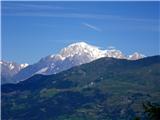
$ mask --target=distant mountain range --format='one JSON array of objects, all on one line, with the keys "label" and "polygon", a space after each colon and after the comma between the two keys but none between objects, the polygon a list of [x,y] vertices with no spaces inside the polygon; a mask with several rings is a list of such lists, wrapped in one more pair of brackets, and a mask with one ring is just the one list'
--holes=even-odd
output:
[{"label": "distant mountain range", "polygon": [[[89,63],[74,67],[68,70],[52,75],[36,75],[24,81],[22,81],[17,84],[5,84],[1,86],[2,90],[2,111],[1,115],[3,120],[70,120],[133,120],[137,116],[141,117],[141,120],[146,120],[143,109],[143,103],[149,101],[155,103],[160,103],[160,60],[160,56],[155,56],[151,57],[146,57],[142,59],[136,60],[118,59],[106,57],[93,61]],[[69,56],[72,54],[68,52]],[[60,57],[59,59],[65,59]]]},{"label": "distant mountain range", "polygon": [[50,55],[41,59],[41,60],[36,63],[31,65],[25,64],[18,65],[18,64],[11,62],[12,63],[8,62],[1,61],[1,70],[2,76],[1,81],[2,79],[2,84],[7,83],[16,83],[20,81],[22,81],[36,74],[42,74],[46,75],[55,74],[68,69],[74,66],[80,65],[86,63],[88,63],[94,60],[104,57],[111,57],[121,59],[135,60],[143,58],[145,56],[136,52],[131,55],[127,56],[124,55],[120,50],[112,49],[102,50],[95,46],[90,45],[84,42],[77,42],[79,43],[74,43],[62,49],[59,53],[54,55]]},{"label": "distant mountain range", "polygon": [[12,62],[0,61],[1,69],[1,80],[2,84],[7,83],[13,83],[12,79],[14,75],[15,75],[20,71],[29,65],[25,63],[26,64],[18,64],[14,62]]}]

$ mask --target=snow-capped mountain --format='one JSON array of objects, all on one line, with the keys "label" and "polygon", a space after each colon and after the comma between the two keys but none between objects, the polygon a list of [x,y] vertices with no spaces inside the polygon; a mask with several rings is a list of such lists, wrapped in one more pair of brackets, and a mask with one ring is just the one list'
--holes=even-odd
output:
[{"label": "snow-capped mountain", "polygon": [[[41,60],[36,63],[25,68],[21,70],[16,74],[12,77],[13,81],[17,81],[18,82],[22,80],[24,80],[36,74],[43,74],[47,75],[51,74],[55,74],[62,71],[66,70],[74,66],[75,66],[90,62],[99,58],[106,57],[111,57],[121,59],[129,59],[131,60],[139,59],[139,57],[142,58],[141,54],[136,53],[136,56],[135,54],[129,56],[129,58],[124,55],[120,50],[117,50],[113,48],[111,49],[103,50],[98,47],[91,45],[88,44],[84,42],[77,42],[79,43],[74,43],[64,48],[57,54],[50,55],[41,59]],[[134,59],[132,59],[132,57],[133,55]],[[135,55],[136,57],[134,57]]]},{"label": "snow-capped mountain", "polygon": [[2,84],[6,83],[10,82],[8,83],[12,82],[12,77],[16,74],[22,69],[23,69],[29,65],[27,63],[23,64],[18,64],[14,62],[0,61],[1,71],[1,82]]},{"label": "snow-capped mountain", "polygon": [[145,57],[145,55],[141,54],[140,54],[137,52],[133,53],[133,54],[128,56],[128,59],[131,60],[135,60],[140,59]]},{"label": "snow-capped mountain", "polygon": [[59,53],[54,55],[50,55],[41,59],[40,61],[35,64],[31,65],[26,68],[22,70],[16,75],[15,74],[14,80],[23,80],[36,74],[46,74],[46,75],[50,74],[54,74],[68,69],[74,66],[75,66],[90,62],[96,59],[103,57],[108,57],[121,58],[125,58],[123,54],[118,50],[113,49],[111,50],[102,50],[95,46],[90,45],[84,42],[77,42],[79,43],[74,43],[62,49]]},{"label": "snow-capped mountain", "polygon": [[64,59],[70,57],[78,56],[82,56],[84,55],[88,57],[89,58],[89,62],[96,59],[103,57],[107,57],[120,58],[125,58],[125,57],[121,51],[115,49],[103,50],[102,50],[98,47],[90,45],[84,42],[78,42],[80,43],[76,43],[72,44],[65,48],[61,50],[59,55]]}]

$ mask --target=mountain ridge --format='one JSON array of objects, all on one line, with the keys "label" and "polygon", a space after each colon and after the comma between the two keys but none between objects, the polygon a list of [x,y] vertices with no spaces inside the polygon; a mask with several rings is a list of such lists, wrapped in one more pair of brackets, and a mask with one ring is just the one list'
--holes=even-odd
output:
[{"label": "mountain ridge", "polygon": [[111,57],[115,58],[122,59],[136,60],[145,57],[144,55],[137,53],[137,52],[132,55],[131,55],[128,57],[125,56],[120,50],[116,50],[115,48],[110,49],[102,50],[98,47],[91,45],[88,44],[84,42],[77,42],[79,43],[74,43],[60,50],[61,51],[57,54],[53,54],[43,58],[38,61],[37,63],[30,65],[19,71],[12,77],[12,81],[9,82],[18,82],[26,79],[36,74],[46,74],[46,75],[59,73],[60,72],[64,70],[66,70],[72,67],[86,63],[88,63],[94,60],[104,57]]},{"label": "mountain ridge", "polygon": [[0,62],[1,70],[1,82],[2,84],[7,83],[10,81],[11,83],[12,81],[12,77],[15,75],[21,70],[27,67],[29,64],[25,63],[23,64],[19,64],[15,62],[10,62],[1,60]]},{"label": "mountain ridge", "polygon": [[44,119],[60,120],[69,119],[73,120],[75,119],[88,120],[92,119],[95,120],[100,119],[129,120],[133,118],[138,115],[142,116],[142,120],[146,119],[143,113],[142,108],[142,103],[148,100],[152,102],[160,103],[160,97],[158,96],[160,92],[159,84],[160,82],[159,70],[160,66],[160,56],[151,56],[153,57],[148,57],[138,60],[132,61],[124,59],[118,59],[105,57],[82,65],[73,67],[68,70],[52,75],[36,75],[28,79],[29,80],[22,81],[16,84],[6,84],[1,86],[2,90],[2,118],[7,119],[39,119],[46,120]]},{"label": "mountain ridge", "polygon": [[[160,62],[160,55],[155,55],[157,56],[152,56],[137,60],[131,61],[124,59],[119,59],[107,57],[101,58],[98,59],[89,63],[87,63],[77,66],[75,66],[71,68],[64,71],[60,71],[62,72],[58,73],[60,77],[62,73],[63,74],[66,72],[69,72],[80,67],[80,68],[84,66],[94,64],[96,62],[103,61],[107,60],[105,61],[112,61],[112,63],[108,63],[106,64],[115,65],[114,60],[115,62],[118,61],[124,62],[128,63],[129,62],[133,64],[133,68],[137,66],[137,65],[141,65],[142,67],[149,66],[151,64],[156,64]],[[12,83],[2,85],[2,93],[3,91],[3,86],[12,85],[10,86],[14,85],[12,86],[16,85],[15,86],[17,85],[21,87],[21,85],[25,84],[26,83],[31,81],[29,81],[30,79],[33,80],[35,79],[33,78],[41,78],[41,77],[43,78],[55,76],[58,74],[49,75],[37,74],[33,76],[29,78],[28,78],[28,81],[21,81],[20,82],[16,84],[12,84]],[[63,78],[64,76],[62,74]],[[97,65],[100,66],[102,65]],[[120,65],[119,63],[118,65]],[[7,88],[9,88],[8,86]],[[14,88],[13,90],[15,90]],[[123,67],[123,64],[122,65]]]}]

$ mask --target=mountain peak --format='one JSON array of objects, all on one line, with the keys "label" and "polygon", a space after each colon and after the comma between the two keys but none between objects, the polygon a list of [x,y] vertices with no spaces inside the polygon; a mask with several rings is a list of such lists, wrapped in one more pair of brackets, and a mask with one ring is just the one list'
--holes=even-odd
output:
[{"label": "mountain peak", "polygon": [[90,45],[84,42],[79,42],[71,44],[70,45],[64,48],[60,51],[60,55],[66,58],[68,57],[72,57],[76,55],[80,56],[84,56],[85,55],[89,56],[94,59],[95,58],[102,56],[102,52],[103,54],[102,49],[101,51],[98,47]]},{"label": "mountain peak", "polygon": [[[46,74],[44,75],[51,74],[55,74],[68,69],[72,67],[86,63],[88,63],[94,60],[104,57],[109,57],[113,58],[122,59],[134,60],[139,59],[144,57],[145,56],[136,52],[128,57],[123,54],[120,50],[118,50],[114,47],[112,47],[112,46],[106,49],[99,49],[101,48],[84,42],[78,42],[71,44],[62,49],[61,50],[59,53],[50,55],[43,58],[38,62],[32,65],[24,64],[18,65],[18,67],[14,67],[14,69],[11,63],[10,67],[8,67],[13,69],[8,69],[6,70],[13,71],[16,68],[18,68],[16,72],[14,73],[18,73],[12,78],[16,81],[20,81],[32,76],[35,74]],[[23,68],[26,67],[28,68]]]},{"label": "mountain peak", "polygon": [[85,46],[90,45],[85,42],[75,42],[77,43],[73,43],[69,45],[70,47],[73,46]]},{"label": "mountain peak", "polygon": [[133,54],[128,56],[128,57],[123,54],[120,50],[118,50],[114,47],[109,47],[108,49],[104,50],[103,50],[96,46],[91,45],[85,42],[75,42],[77,43],[73,43],[62,49],[61,50],[59,54],[54,55],[50,55],[51,60],[52,59],[65,60],[67,58],[72,58],[76,56],[77,57],[81,57],[80,60],[83,56],[83,58],[87,58],[91,59],[88,61],[90,61],[103,57],[111,57],[121,59],[135,60],[140,59],[144,57],[145,57],[145,56],[137,52],[133,53]]},{"label": "mountain peak", "polygon": [[145,57],[146,56],[137,52],[135,52],[131,55],[129,55],[128,59],[131,60],[135,60],[140,59]]},{"label": "mountain peak", "polygon": [[28,66],[30,64],[25,63],[24,64],[20,64],[21,69],[22,69]]},{"label": "mountain peak", "polygon": [[97,49],[99,48],[96,46],[91,45],[85,42],[75,42],[77,43],[73,43],[67,46],[66,48],[73,48],[86,49],[94,49],[92,48]]},{"label": "mountain peak", "polygon": [[22,69],[23,69],[29,65],[25,63],[26,64],[18,64],[14,62],[11,62],[2,60],[0,61],[1,69],[1,78],[4,80],[1,80],[1,82],[2,84],[10,82],[8,83],[12,82],[10,83],[15,82],[10,79],[15,75]]},{"label": "mountain peak", "polygon": [[23,64],[19,64],[15,62],[13,62],[1,60],[0,63],[1,65],[6,67],[6,68],[10,70],[14,70],[15,69],[20,70],[28,66],[30,64],[25,63]]}]

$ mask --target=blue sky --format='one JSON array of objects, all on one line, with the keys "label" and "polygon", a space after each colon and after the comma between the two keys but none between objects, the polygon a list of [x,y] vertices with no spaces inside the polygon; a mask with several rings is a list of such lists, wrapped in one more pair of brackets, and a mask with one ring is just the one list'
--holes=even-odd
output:
[{"label": "blue sky", "polygon": [[144,54],[148,56],[153,55],[160,54],[159,47],[160,45],[159,26],[160,28],[159,19],[160,14],[159,11],[160,2],[2,2],[2,16],[1,14],[2,22],[2,59],[9,61],[14,61],[20,63],[26,62],[31,64],[36,62],[42,57],[44,57],[50,54],[58,53],[60,49],[72,43],[82,41],[101,47],[103,50],[110,46],[114,46],[115,48],[120,50],[127,55],[132,53],[136,51]]}]

